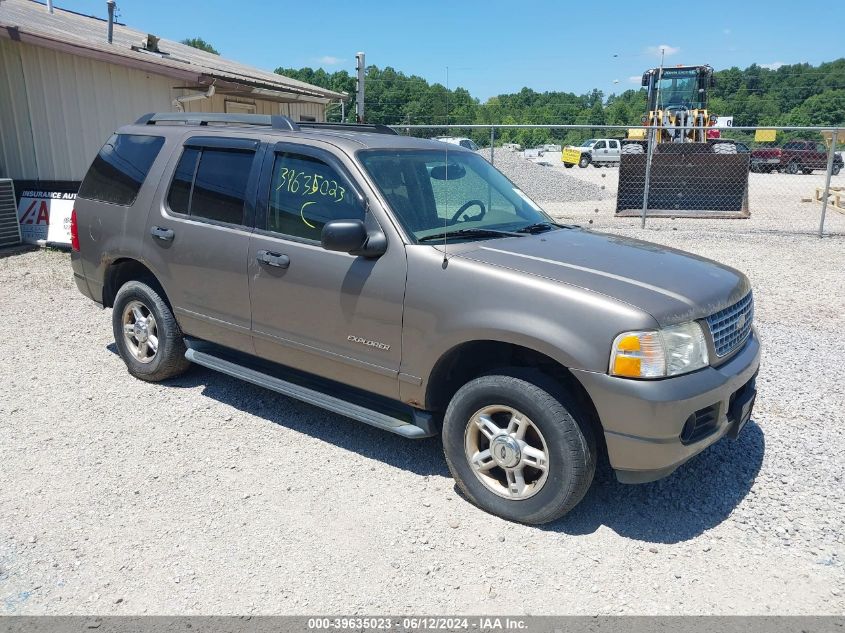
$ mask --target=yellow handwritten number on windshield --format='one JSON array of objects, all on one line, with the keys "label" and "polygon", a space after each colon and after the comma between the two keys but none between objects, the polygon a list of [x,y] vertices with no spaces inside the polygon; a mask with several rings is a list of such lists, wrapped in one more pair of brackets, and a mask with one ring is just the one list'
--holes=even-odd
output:
[{"label": "yellow handwritten number on windshield", "polygon": [[280,181],[275,191],[284,190],[292,194],[297,194],[301,196],[323,196],[331,199],[336,203],[344,200],[346,190],[337,181],[315,173],[307,174],[303,171],[282,167],[279,171]]}]

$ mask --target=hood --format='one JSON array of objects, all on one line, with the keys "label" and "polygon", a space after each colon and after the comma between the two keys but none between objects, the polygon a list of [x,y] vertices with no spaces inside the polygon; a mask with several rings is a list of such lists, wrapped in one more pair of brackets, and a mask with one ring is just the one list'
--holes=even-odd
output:
[{"label": "hood", "polygon": [[517,237],[476,242],[459,256],[564,283],[602,294],[636,307],[650,314],[662,326],[705,317],[735,303],[750,290],[749,280],[741,272],[713,261],[689,253],[639,240],[578,229],[560,229],[527,237]]}]

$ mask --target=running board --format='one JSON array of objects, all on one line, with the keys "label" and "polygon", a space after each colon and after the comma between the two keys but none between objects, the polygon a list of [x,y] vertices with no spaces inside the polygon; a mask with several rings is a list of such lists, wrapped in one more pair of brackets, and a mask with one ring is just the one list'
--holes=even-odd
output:
[{"label": "running board", "polygon": [[412,439],[420,439],[436,435],[436,430],[430,414],[413,410],[411,415],[416,423],[411,423],[363,406],[343,400],[313,389],[292,383],[268,374],[189,347],[184,356],[191,362],[280,393],[284,395],[393,433]]}]

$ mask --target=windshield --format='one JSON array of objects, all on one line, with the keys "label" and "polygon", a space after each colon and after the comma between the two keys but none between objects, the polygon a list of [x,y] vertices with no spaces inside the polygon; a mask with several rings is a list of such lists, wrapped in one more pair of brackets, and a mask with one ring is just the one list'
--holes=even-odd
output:
[{"label": "windshield", "polygon": [[656,81],[655,91],[659,90],[659,101],[658,108],[671,107],[699,108],[704,106],[699,90],[699,75],[697,70],[679,71],[673,69],[663,70],[663,77]]},{"label": "windshield", "polygon": [[591,139],[587,140],[581,144],[581,147],[588,147],[593,145],[596,141],[596,139]]},{"label": "windshield", "polygon": [[[502,174],[479,155],[464,151],[450,151],[446,162],[447,152],[439,150],[366,150],[358,153],[361,162],[384,196],[399,221],[417,240],[432,235],[464,229],[487,229],[501,231],[514,231],[539,223],[553,223],[552,219]],[[471,235],[464,234],[461,239],[474,239]]]}]

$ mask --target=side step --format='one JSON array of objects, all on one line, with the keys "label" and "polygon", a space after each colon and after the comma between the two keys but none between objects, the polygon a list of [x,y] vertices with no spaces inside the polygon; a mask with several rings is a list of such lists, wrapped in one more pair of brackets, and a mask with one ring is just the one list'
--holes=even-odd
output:
[{"label": "side step", "polygon": [[268,374],[189,347],[185,355],[187,359],[194,363],[277,392],[287,396],[379,428],[413,439],[419,439],[434,436],[437,432],[431,416],[423,412],[413,411],[412,416],[415,423],[411,423],[364,406],[343,400],[314,389],[299,385]]}]

